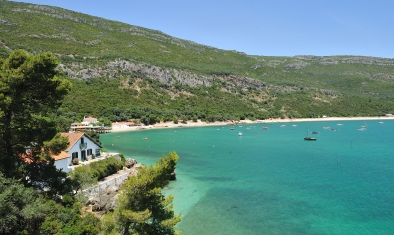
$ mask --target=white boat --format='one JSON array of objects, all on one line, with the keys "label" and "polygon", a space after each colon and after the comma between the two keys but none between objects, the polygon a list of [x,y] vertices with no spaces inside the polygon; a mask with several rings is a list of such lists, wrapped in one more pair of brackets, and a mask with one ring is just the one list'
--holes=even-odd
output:
[{"label": "white boat", "polygon": [[366,127],[367,129],[367,125],[365,121],[364,122],[365,125],[363,126],[360,127],[365,129]]},{"label": "white boat", "polygon": [[264,129],[262,130],[266,130],[270,129],[266,126],[262,128]]},{"label": "white boat", "polygon": [[238,136],[242,136],[242,132],[240,132],[239,131]]},{"label": "white boat", "polygon": [[283,128],[287,126],[285,125],[281,125],[282,126],[279,126]]}]

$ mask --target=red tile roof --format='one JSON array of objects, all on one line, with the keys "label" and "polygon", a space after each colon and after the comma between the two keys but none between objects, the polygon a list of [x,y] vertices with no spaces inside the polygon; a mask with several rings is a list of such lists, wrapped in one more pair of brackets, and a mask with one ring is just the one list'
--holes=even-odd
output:
[{"label": "red tile roof", "polygon": [[82,120],[85,121],[97,121],[97,118],[94,118],[90,116],[88,117],[86,117]]},{"label": "red tile roof", "polygon": [[74,132],[70,133],[61,133],[61,137],[62,136],[68,137],[69,141],[69,146],[63,151],[69,151],[76,143],[84,134],[84,132]]},{"label": "red tile roof", "polygon": [[51,156],[55,161],[63,159],[68,158],[70,157],[67,152],[63,151],[62,151],[57,155],[51,155]]}]

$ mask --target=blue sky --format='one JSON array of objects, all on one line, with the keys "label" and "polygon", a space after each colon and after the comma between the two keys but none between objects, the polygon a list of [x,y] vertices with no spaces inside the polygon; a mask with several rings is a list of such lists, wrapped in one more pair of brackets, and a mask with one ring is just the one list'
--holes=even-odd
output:
[{"label": "blue sky", "polygon": [[252,55],[282,56],[309,55],[327,56],[332,55],[358,55],[394,58],[394,0],[267,0],[133,0],[28,0],[29,3],[56,6],[87,14],[151,29],[159,30],[169,35],[226,50],[236,50]]}]

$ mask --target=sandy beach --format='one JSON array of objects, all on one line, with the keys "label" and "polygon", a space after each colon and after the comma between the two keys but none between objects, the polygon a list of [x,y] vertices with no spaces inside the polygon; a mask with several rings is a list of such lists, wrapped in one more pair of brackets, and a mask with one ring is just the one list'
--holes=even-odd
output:
[{"label": "sandy beach", "polygon": [[217,126],[230,125],[242,124],[265,123],[271,123],[294,122],[304,122],[327,121],[350,121],[359,120],[363,121],[372,120],[381,120],[379,121],[388,120],[394,120],[394,116],[381,116],[379,117],[332,117],[312,118],[290,119],[277,119],[257,120],[253,121],[249,120],[243,120],[236,122],[237,121],[213,122],[203,122],[199,120],[195,122],[190,121],[186,123],[180,123],[176,124],[172,122],[158,123],[151,125],[146,125],[129,127],[115,128],[112,129],[112,132],[116,132],[131,131],[149,129],[166,128],[189,127]]}]

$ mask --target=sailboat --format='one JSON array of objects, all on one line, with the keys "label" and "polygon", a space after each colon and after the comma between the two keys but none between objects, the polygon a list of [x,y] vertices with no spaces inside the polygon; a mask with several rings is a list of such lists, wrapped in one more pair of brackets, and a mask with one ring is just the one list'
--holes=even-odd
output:
[{"label": "sailboat", "polygon": [[358,130],[365,130],[367,127],[367,125],[365,121],[364,122],[365,125],[358,128]]},{"label": "sailboat", "polygon": [[307,131],[307,136],[303,138],[305,139],[303,140],[311,140],[313,141],[318,140],[316,138],[312,137],[309,136],[309,128]]}]

